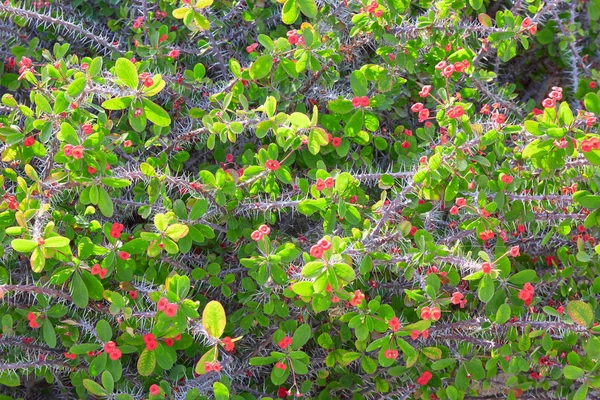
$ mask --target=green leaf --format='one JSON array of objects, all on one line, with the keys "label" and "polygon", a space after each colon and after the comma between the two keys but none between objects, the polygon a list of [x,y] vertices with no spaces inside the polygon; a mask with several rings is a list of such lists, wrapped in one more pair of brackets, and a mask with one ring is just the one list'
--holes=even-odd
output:
[{"label": "green leaf", "polygon": [[590,327],[593,321],[594,317],[594,313],[592,308],[590,305],[579,300],[574,300],[568,302],[566,309],[567,313],[576,324],[586,327]]},{"label": "green leaf", "polygon": [[90,379],[83,379],[83,386],[92,394],[98,396],[107,396],[108,392],[100,385],[94,381]]},{"label": "green leaf", "polygon": [[362,71],[356,70],[351,74],[350,81],[351,87],[353,91],[356,96],[366,96],[368,91],[366,78]]},{"label": "green leaf", "polygon": [[170,238],[175,241],[177,241],[181,239],[187,235],[189,231],[189,227],[187,225],[181,224],[174,224],[172,225],[171,225],[166,229],[165,234]]},{"label": "green leaf", "polygon": [[534,281],[537,277],[535,270],[523,270],[509,277],[508,281],[511,283],[519,285],[529,282],[530,283]]},{"label": "green leaf", "polygon": [[317,7],[314,0],[298,0],[298,4],[302,13],[305,15],[310,18],[315,18],[317,14]]},{"label": "green leaf", "polygon": [[54,236],[56,237],[52,237],[45,239],[44,247],[47,248],[58,248],[68,246],[70,242],[70,239],[60,236]]},{"label": "green leaf", "polygon": [[486,274],[480,282],[478,290],[478,296],[481,301],[485,303],[491,300],[495,292],[495,287],[494,282],[490,274]]},{"label": "green leaf", "polygon": [[102,107],[108,110],[121,110],[127,108],[132,102],[134,97],[128,96],[127,97],[123,97],[115,98],[107,100],[102,103]]},{"label": "green leaf", "polygon": [[507,322],[511,315],[510,305],[509,307],[505,302],[504,304],[500,305],[496,313],[496,318],[495,323],[498,324],[503,324]]},{"label": "green leaf", "polygon": [[96,327],[96,331],[100,340],[106,343],[112,339],[112,330],[109,323],[105,320],[102,319],[97,322]]},{"label": "green leaf", "polygon": [[308,116],[307,116],[303,113],[298,112],[294,112],[288,117],[288,121],[299,128],[303,129],[304,128],[308,128],[311,124],[311,122]]},{"label": "green leaf", "polygon": [[44,269],[45,263],[45,258],[43,253],[41,249],[39,247],[34,249],[30,258],[30,263],[33,271],[37,273],[39,273]]},{"label": "green leaf", "polygon": [[68,86],[67,90],[67,94],[72,97],[75,97],[82,93],[87,83],[87,78],[83,77],[81,78],[76,79]]},{"label": "green leaf", "polygon": [[299,13],[298,11],[297,0],[287,0],[284,5],[282,11],[282,19],[283,23],[287,24],[291,24],[295,22],[298,17]]},{"label": "green leaf", "polygon": [[256,59],[250,68],[250,75],[252,79],[256,80],[261,79],[267,76],[270,72],[273,64],[273,60],[272,56],[268,55],[262,55]]},{"label": "green leaf", "polygon": [[149,100],[150,99],[143,98],[142,101],[144,107],[144,111],[146,118],[156,125],[162,127],[166,127],[170,125],[171,119],[169,115],[163,108]]},{"label": "green leaf", "polygon": [[132,89],[137,89],[138,85],[138,75],[136,66],[127,58],[119,58],[116,62],[115,67],[115,71],[118,78],[127,86]]},{"label": "green leaf", "polygon": [[584,100],[584,104],[587,110],[595,114],[595,115],[600,116],[600,99],[595,93],[591,92],[586,94]]},{"label": "green leaf", "polygon": [[137,364],[138,373],[142,376],[149,376],[154,371],[156,364],[156,356],[155,351],[149,351],[148,349],[144,349],[140,355]]},{"label": "green leaf", "polygon": [[81,277],[80,273],[75,273],[71,282],[70,286],[72,299],[74,304],[79,308],[83,308],[87,307],[88,302],[89,298],[88,290]]},{"label": "green leaf", "polygon": [[98,193],[99,197],[98,202],[98,206],[100,210],[105,217],[112,217],[114,210],[113,202],[111,198],[107,191],[103,188],[98,188]]},{"label": "green leaf", "polygon": [[213,387],[214,395],[216,400],[228,400],[229,398],[229,391],[227,387],[223,384],[220,382],[214,382]]},{"label": "green leaf", "polygon": [[50,320],[46,320],[43,325],[42,327],[44,340],[49,347],[51,348],[55,348],[57,342],[55,330]]},{"label": "green leaf", "polygon": [[203,312],[202,317],[202,323],[204,328],[211,337],[219,339],[223,333],[225,329],[226,323],[226,316],[225,311],[222,305],[217,301],[210,301],[206,306]]},{"label": "green leaf", "polygon": [[101,346],[95,343],[82,343],[84,344],[75,345],[70,347],[69,352],[72,354],[79,355],[89,353],[87,352],[98,350]]},{"label": "green leaf", "polygon": [[341,263],[337,263],[333,265],[333,271],[334,269],[336,275],[341,279],[342,279],[347,282],[352,282],[355,278],[355,272],[349,265]]},{"label": "green leaf", "polygon": [[566,365],[563,370],[563,375],[564,373],[565,378],[573,380],[579,379],[585,375],[585,371],[582,369],[578,367],[570,365]]},{"label": "green leaf", "polygon": [[27,239],[15,239],[11,241],[11,245],[13,249],[19,252],[30,252],[34,250],[39,245],[35,241]]},{"label": "green leaf", "polygon": [[310,338],[312,334],[312,330],[308,324],[301,324],[296,330],[293,336],[292,341],[292,349],[299,349],[307,343]]}]

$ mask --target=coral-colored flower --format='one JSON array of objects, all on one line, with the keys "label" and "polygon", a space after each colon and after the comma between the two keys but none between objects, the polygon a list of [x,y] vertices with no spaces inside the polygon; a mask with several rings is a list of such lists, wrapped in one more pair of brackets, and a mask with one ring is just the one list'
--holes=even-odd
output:
[{"label": "coral-colored flower", "polygon": [[123,260],[129,260],[130,258],[130,254],[127,252],[122,251],[120,252],[119,253],[119,257]]},{"label": "coral-colored flower", "polygon": [[420,111],[419,110],[418,119],[419,122],[423,122],[429,118],[430,113],[428,109],[425,108]]},{"label": "coral-colored flower", "polygon": [[490,263],[486,262],[482,264],[482,270],[484,274],[490,274],[492,270],[492,265]]},{"label": "coral-colored flower", "polygon": [[64,355],[67,359],[74,360],[76,359],[77,355],[67,352],[65,352]]},{"label": "coral-colored flower", "polygon": [[104,268],[99,271],[98,276],[101,278],[99,279],[104,279],[107,273],[107,270],[108,269]]},{"label": "coral-colored flower", "polygon": [[115,343],[112,341],[110,341],[105,344],[103,349],[105,353],[106,352],[109,353],[115,349],[117,348]]},{"label": "coral-colored flower", "polygon": [[441,311],[439,308],[435,307],[434,307],[432,308],[431,309],[431,319],[435,321],[439,320],[441,316]]},{"label": "coral-colored flower", "polygon": [[167,305],[164,312],[167,317],[173,317],[176,315],[178,308],[177,304],[171,303]]},{"label": "coral-colored flower", "polygon": [[145,343],[147,351],[152,351],[156,349],[158,345],[159,344],[155,341],[153,342],[147,342]]},{"label": "coral-colored flower", "polygon": [[355,97],[357,96],[353,97],[351,103],[352,101],[352,106],[355,108],[357,108],[361,106],[362,102],[360,97]]},{"label": "coral-colored flower", "polygon": [[531,19],[528,17],[527,17],[522,21],[521,25],[523,28],[527,28],[531,26]]},{"label": "coral-colored flower", "polygon": [[452,294],[451,303],[455,305],[456,305],[460,304],[461,300],[465,299],[464,298],[464,295],[461,293],[457,291]]},{"label": "coral-colored flower", "polygon": [[501,181],[506,184],[508,184],[512,183],[513,179],[512,176],[504,174],[501,177]]},{"label": "coral-colored flower", "polygon": [[167,299],[163,297],[164,298],[160,298],[157,304],[157,310],[159,311],[163,311],[165,310],[167,305],[168,305],[168,301]]},{"label": "coral-colored flower", "polygon": [[520,252],[518,244],[517,246],[512,246],[510,250],[510,254],[512,257],[516,257],[520,255]]},{"label": "coral-colored flower", "polygon": [[452,206],[449,212],[452,215],[458,215],[459,213],[459,208],[457,206],[453,206],[453,208]]},{"label": "coral-colored flower", "polygon": [[152,384],[150,387],[149,392],[150,394],[155,396],[160,394],[161,390],[159,386],[155,384]]},{"label": "coral-colored flower", "polygon": [[282,349],[285,350],[288,346],[292,344],[292,338],[288,337],[289,336],[285,336],[278,342],[278,346]]},{"label": "coral-colored flower", "polygon": [[391,359],[393,360],[397,359],[399,354],[397,350],[391,350],[389,349],[384,352],[384,357],[387,359]]},{"label": "coral-colored flower", "polygon": [[231,352],[235,350],[235,344],[232,340],[230,336],[226,337],[222,340],[222,344],[224,345],[225,349],[227,352]]},{"label": "coral-colored flower", "polygon": [[318,178],[315,184],[315,189],[318,191],[322,191],[326,186],[325,181],[320,178]]},{"label": "coral-colored flower", "polygon": [[173,338],[166,338],[165,337],[164,342],[167,347],[171,347],[174,345],[174,341]]},{"label": "coral-colored flower", "polygon": [[332,188],[334,186],[335,182],[335,180],[331,177],[329,177],[325,179],[324,183],[326,188]]},{"label": "coral-colored flower", "polygon": [[416,112],[416,113],[422,111],[424,107],[423,103],[416,103],[411,106],[411,111]]},{"label": "coral-colored flower", "polygon": [[73,147],[72,154],[73,158],[75,159],[79,159],[83,158],[84,150],[82,146],[80,145]]},{"label": "coral-colored flower", "polygon": [[32,136],[28,137],[24,140],[24,146],[26,147],[30,147],[34,145],[35,141],[34,137],[30,137]]},{"label": "coral-colored flower", "polygon": [[115,349],[109,352],[109,358],[114,361],[115,361],[121,358],[122,354],[121,350],[120,350],[116,348]]},{"label": "coral-colored flower", "polygon": [[280,369],[285,371],[287,369],[287,365],[283,363],[279,362],[278,361],[275,365],[275,368]]},{"label": "coral-colored flower", "polygon": [[397,332],[400,329],[401,325],[399,320],[395,315],[388,323],[388,325],[393,332]]},{"label": "coral-colored flower", "polygon": [[27,315],[27,320],[30,321],[34,321],[38,318],[36,316],[33,312],[29,312]]},{"label": "coral-colored flower", "polygon": [[342,142],[342,139],[338,137],[336,137],[332,139],[331,143],[334,148],[336,148],[340,146]]},{"label": "coral-colored flower", "polygon": [[443,70],[447,65],[446,61],[442,61],[438,63],[435,67],[436,70]]},{"label": "coral-colored flower", "polygon": [[91,273],[92,275],[96,275],[100,273],[101,267],[99,264],[94,264],[91,269]]},{"label": "coral-colored flower", "polygon": [[265,235],[269,235],[271,231],[269,227],[268,226],[263,224],[263,225],[260,226],[259,229],[258,229],[261,234]]},{"label": "coral-colored flower", "polygon": [[258,43],[254,43],[246,47],[246,51],[249,53],[255,52],[258,46]]},{"label": "coral-colored flower", "polygon": [[407,149],[410,148],[410,142],[406,141],[403,141],[401,145],[401,146],[403,149]]},{"label": "coral-colored flower", "polygon": [[430,308],[426,306],[421,309],[420,315],[421,319],[425,320],[429,320],[431,317],[431,312]]},{"label": "coral-colored flower", "polygon": [[432,373],[428,371],[426,371],[422,373],[422,374],[416,381],[419,385],[423,386],[427,385],[429,381],[432,377]]},{"label": "coral-colored flower", "polygon": [[365,295],[359,290],[355,290],[353,298],[350,300],[350,304],[355,307],[359,305],[365,297]]},{"label": "coral-colored flower", "polygon": [[324,239],[322,239],[317,242],[318,247],[319,246],[322,247],[325,251],[330,249],[331,248],[331,244],[328,240]]},{"label": "coral-colored flower", "polygon": [[315,245],[311,247],[310,251],[310,255],[315,258],[321,258],[323,254],[324,250],[321,246],[317,245]]},{"label": "coral-colored flower", "polygon": [[419,96],[423,98],[426,98],[430,93],[432,88],[431,85],[427,85],[423,87],[419,93]]},{"label": "coral-colored flower", "polygon": [[279,161],[273,160],[267,160],[265,164],[265,167],[270,170],[272,171],[276,171],[280,168],[280,164]]},{"label": "coral-colored flower", "polygon": [[168,56],[174,59],[179,57],[180,53],[180,51],[176,49],[172,49],[174,50],[169,51]]},{"label": "coral-colored flower", "polygon": [[549,98],[547,98],[543,100],[542,105],[545,108],[554,108],[556,103],[555,99]]},{"label": "coral-colored flower", "polygon": [[98,171],[96,169],[90,166],[88,166],[87,169],[88,173],[93,174],[94,174]]},{"label": "coral-colored flower", "polygon": [[73,147],[71,144],[67,144],[63,147],[63,151],[66,157],[71,157],[73,152]]},{"label": "coral-colored flower", "polygon": [[258,230],[256,230],[252,232],[251,237],[253,240],[258,241],[262,240],[263,234]]},{"label": "coral-colored flower", "polygon": [[419,337],[419,335],[422,333],[418,330],[415,330],[411,331],[411,337],[414,341],[415,340]]},{"label": "coral-colored flower", "polygon": [[370,105],[370,101],[368,96],[362,96],[364,97],[360,97],[360,105],[363,107],[368,107]]}]

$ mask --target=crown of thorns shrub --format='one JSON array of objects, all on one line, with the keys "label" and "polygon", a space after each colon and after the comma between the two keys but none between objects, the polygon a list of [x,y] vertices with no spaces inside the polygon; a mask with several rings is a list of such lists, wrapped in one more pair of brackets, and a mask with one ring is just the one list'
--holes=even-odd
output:
[{"label": "crown of thorns shrub", "polygon": [[0,399],[254,399],[258,398],[379,399],[599,398],[600,382],[599,306],[600,142],[598,133],[600,1],[374,0],[288,0],[268,1],[159,0],[29,1],[0,3],[1,100],[0,309]]}]

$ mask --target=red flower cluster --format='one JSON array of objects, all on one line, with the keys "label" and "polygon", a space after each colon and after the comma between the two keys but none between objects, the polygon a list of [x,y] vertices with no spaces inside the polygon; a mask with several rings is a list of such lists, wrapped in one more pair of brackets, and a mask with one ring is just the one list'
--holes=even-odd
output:
[{"label": "red flower cluster", "polygon": [[486,262],[482,264],[482,270],[484,274],[490,274],[492,270],[492,265],[490,263]]},{"label": "red flower cluster", "polygon": [[246,47],[246,51],[249,53],[251,53],[255,52],[258,47],[258,43],[254,43]]},{"label": "red flower cluster", "polygon": [[494,232],[490,230],[487,230],[482,232],[478,235],[480,236],[481,240],[485,241],[490,240],[494,238]]},{"label": "red flower cluster", "polygon": [[326,188],[332,188],[335,184],[335,180],[331,177],[329,177],[324,180],[320,178],[318,178],[315,184],[315,187],[317,191],[321,191],[325,189]]},{"label": "red flower cluster", "polygon": [[518,296],[519,299],[523,300],[526,306],[530,305],[533,299],[534,295],[534,288],[528,281],[526,284],[525,282],[523,289],[519,291]]},{"label": "red flower cluster", "polygon": [[272,171],[276,171],[280,168],[280,164],[278,161],[274,160],[267,160],[265,164],[265,167],[270,170]]},{"label": "red flower cluster", "polygon": [[167,299],[163,297],[158,301],[157,306],[157,311],[160,311],[158,312],[164,311],[166,316],[169,317],[173,317],[176,315],[178,308],[177,304],[171,303],[169,303]]},{"label": "red flower cluster", "polygon": [[431,85],[424,85],[419,93],[419,96],[422,98],[426,98],[430,93],[432,89]]},{"label": "red flower cluster", "polygon": [[118,239],[120,236],[124,228],[124,225],[119,223],[113,223],[110,232],[110,236],[113,238]]},{"label": "red flower cluster", "polygon": [[285,350],[288,346],[292,344],[292,338],[286,336],[278,342],[278,346],[282,349]]},{"label": "red flower cluster", "polygon": [[359,305],[365,297],[365,296],[360,290],[356,290],[353,297],[350,301],[350,304],[355,307]]},{"label": "red flower cluster", "polygon": [[432,319],[430,320],[437,321],[441,316],[441,311],[439,308],[435,307],[423,307],[421,310],[421,317],[423,320],[427,320]]},{"label": "red flower cluster", "polygon": [[448,117],[453,119],[457,119],[464,115],[464,110],[462,106],[455,106],[448,111],[447,114]]},{"label": "red flower cluster", "polygon": [[79,159],[83,158],[84,151],[83,146],[79,145],[75,146],[73,146],[70,144],[66,144],[63,149],[65,156],[69,157],[73,157],[75,159]]},{"label": "red flower cluster", "polygon": [[205,362],[204,366],[205,372],[212,372],[210,371],[220,372],[221,370],[221,366],[219,362]]},{"label": "red flower cluster", "polygon": [[312,246],[310,250],[310,255],[313,257],[318,258],[322,257],[324,251],[329,250],[331,247],[331,243],[325,239],[322,239],[318,241],[316,245]]},{"label": "red flower cluster", "polygon": [[466,304],[466,299],[464,299],[464,295],[461,293],[457,291],[452,294],[451,303],[455,305],[460,305],[460,308],[464,308],[464,307]]},{"label": "red flower cluster", "polygon": [[113,341],[108,341],[104,346],[104,352],[108,354],[110,359],[114,361],[115,361],[121,358],[122,354],[121,350],[118,349],[116,345]]},{"label": "red flower cluster", "polygon": [[264,236],[268,236],[269,235],[271,231],[269,227],[268,226],[264,224],[260,226],[258,230],[253,231],[252,235],[251,233],[251,238],[256,241],[258,241],[262,240]]},{"label": "red flower cluster", "polygon": [[393,317],[388,323],[388,325],[393,332],[397,332],[400,329],[401,325],[398,318],[397,317]]},{"label": "red flower cluster", "polygon": [[287,365],[281,362],[277,362],[275,365],[275,368],[280,369],[285,371],[287,369]]},{"label": "red flower cluster", "polygon": [[399,354],[397,350],[386,350],[384,353],[384,357],[387,359],[392,359],[394,360],[398,358]]},{"label": "red flower cluster", "polygon": [[30,136],[31,137],[27,137],[24,141],[24,146],[26,147],[30,147],[34,145],[35,141],[34,137]]},{"label": "red flower cluster", "polygon": [[429,337],[429,333],[428,329],[427,329],[423,331],[415,330],[411,331],[411,338],[414,340],[418,339],[418,338],[421,334],[421,337],[425,340]]},{"label": "red flower cluster", "polygon": [[366,96],[362,96],[364,97],[353,97],[352,102],[353,107],[357,108],[360,107],[368,107],[370,103],[370,101],[368,97]]},{"label": "red flower cluster", "polygon": [[235,344],[232,340],[231,337],[227,336],[222,340],[222,344],[224,345],[226,351],[229,352],[233,352],[235,349]]},{"label": "red flower cluster", "polygon": [[580,145],[581,151],[585,153],[592,151],[592,150],[596,150],[600,149],[600,140],[594,137],[592,137],[582,141]]},{"label": "red flower cluster", "polygon": [[157,343],[155,337],[152,333],[148,333],[143,336],[143,339],[147,350],[152,351],[157,348]]},{"label": "red flower cluster", "polygon": [[422,374],[416,381],[419,385],[423,386],[427,385],[429,381],[432,377],[432,373],[428,371],[426,371],[422,373]]},{"label": "red flower cluster", "polygon": [[563,88],[554,86],[546,99],[543,100],[542,105],[545,108],[554,108],[556,104],[556,101],[560,101],[562,98],[562,89]]},{"label": "red flower cluster", "polygon": [[156,396],[160,394],[161,390],[159,386],[155,384],[152,384],[149,389],[149,393],[154,396]]},{"label": "red flower cluster", "polygon": [[101,278],[99,279],[104,279],[107,273],[107,269],[105,268],[100,268],[102,267],[98,264],[94,264],[91,269],[91,274],[93,275],[97,275]]},{"label": "red flower cluster", "polygon": [[36,315],[32,312],[29,312],[27,316],[27,318],[29,322],[29,327],[34,328],[39,328],[39,324],[38,324]]}]

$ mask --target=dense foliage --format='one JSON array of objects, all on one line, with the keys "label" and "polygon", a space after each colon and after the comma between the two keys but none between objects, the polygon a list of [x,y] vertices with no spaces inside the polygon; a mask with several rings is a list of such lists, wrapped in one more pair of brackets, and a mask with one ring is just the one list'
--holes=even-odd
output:
[{"label": "dense foliage", "polygon": [[0,4],[0,50],[3,54],[1,122],[0,287],[0,399],[253,399],[257,398],[376,399],[600,398],[599,271],[600,180],[599,1],[532,0],[276,0],[75,0],[5,1]]}]

